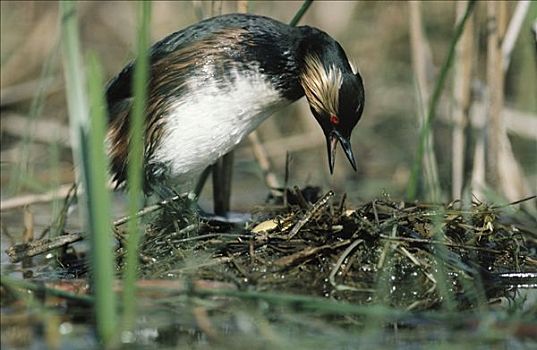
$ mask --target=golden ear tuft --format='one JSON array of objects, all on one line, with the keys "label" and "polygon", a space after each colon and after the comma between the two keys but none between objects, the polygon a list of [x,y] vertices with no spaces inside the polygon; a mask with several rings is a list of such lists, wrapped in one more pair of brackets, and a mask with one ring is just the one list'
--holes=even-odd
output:
[{"label": "golden ear tuft", "polygon": [[341,71],[333,65],[326,69],[317,55],[306,55],[304,63],[304,69],[301,75],[301,84],[304,90],[309,103],[318,113],[324,113],[328,115],[337,115],[339,102],[339,90],[342,84],[343,80]]}]

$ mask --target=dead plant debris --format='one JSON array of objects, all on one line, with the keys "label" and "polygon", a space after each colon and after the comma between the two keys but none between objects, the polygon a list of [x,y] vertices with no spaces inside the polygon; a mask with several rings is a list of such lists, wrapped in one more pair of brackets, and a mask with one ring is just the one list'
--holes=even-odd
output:
[{"label": "dead plant debris", "polygon": [[[499,297],[509,297],[521,286],[537,286],[537,225],[535,219],[521,210],[516,213],[509,207],[499,208],[476,202],[464,209],[459,202],[440,205],[398,202],[386,196],[355,207],[345,203],[345,196],[337,197],[331,190],[322,196],[319,188],[295,188],[278,198],[271,198],[268,204],[256,208],[249,223],[235,224],[199,216],[195,205],[186,198],[176,197],[141,213],[146,223],[145,237],[140,251],[141,267],[140,275],[144,278],[170,279],[181,278],[230,283],[240,290],[272,291],[326,297],[352,303],[378,302],[409,310],[434,309],[447,300],[459,308],[473,307]],[[7,251],[14,262],[84,239],[86,234],[68,234],[51,240],[47,238],[10,247]],[[118,270],[122,267],[124,226],[116,224]],[[87,268],[72,275],[83,279]]]},{"label": "dead plant debris", "polygon": [[[143,274],[172,278],[183,276],[234,283],[240,289],[251,289],[323,296],[355,303],[378,301],[409,309],[427,309],[439,306],[442,301],[450,297],[459,308],[471,307],[497,297],[510,296],[521,282],[512,273],[536,271],[537,233],[534,217],[520,215],[516,217],[505,212],[505,208],[496,208],[477,202],[464,209],[458,202],[442,205],[416,204],[395,201],[386,196],[356,207],[344,204],[345,197],[336,198],[331,190],[322,196],[317,188],[295,189],[286,192],[287,199],[280,198],[255,210],[251,222],[242,226],[198,218],[191,210],[186,216],[183,208],[175,202],[163,207],[147,230],[142,254],[151,257],[152,263],[143,265]],[[537,274],[530,274],[525,282],[537,286]]]}]

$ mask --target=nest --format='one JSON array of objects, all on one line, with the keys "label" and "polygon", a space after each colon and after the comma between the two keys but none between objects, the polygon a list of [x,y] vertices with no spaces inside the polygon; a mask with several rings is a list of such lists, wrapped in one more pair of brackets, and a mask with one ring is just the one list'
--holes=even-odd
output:
[{"label": "nest", "polygon": [[521,283],[537,283],[535,274],[523,274],[537,269],[535,218],[522,215],[503,215],[509,207],[499,208],[475,202],[464,209],[459,202],[442,205],[428,205],[393,201],[387,196],[353,208],[345,204],[345,196],[337,199],[331,191],[321,196],[318,188],[295,189],[255,210],[248,225],[237,225],[199,218],[188,202],[169,202],[150,221],[142,251],[147,263],[142,266],[142,273],[152,277],[204,279],[234,283],[239,288],[323,296],[355,303],[381,302],[410,310],[435,308],[443,302],[449,302],[459,308],[471,307],[498,297],[510,297]]}]

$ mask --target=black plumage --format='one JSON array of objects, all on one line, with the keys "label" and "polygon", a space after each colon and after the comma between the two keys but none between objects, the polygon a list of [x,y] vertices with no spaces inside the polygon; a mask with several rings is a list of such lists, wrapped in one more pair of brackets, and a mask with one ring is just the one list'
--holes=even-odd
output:
[{"label": "black plumage", "polygon": [[[315,117],[324,131],[329,149],[329,164],[332,171],[336,140],[341,143],[354,168],[355,166],[349,141],[350,133],[362,115],[364,95],[361,77],[358,73],[354,73],[341,46],[325,32],[308,26],[292,27],[267,17],[242,14],[231,14],[208,19],[171,34],[152,46],[150,50],[150,79],[148,89],[148,103],[146,117],[146,135],[145,150],[146,180],[151,182],[155,169],[167,168],[174,164],[159,164],[158,153],[167,136],[166,128],[172,118],[182,118],[181,113],[175,109],[177,101],[193,94],[192,89],[215,83],[220,93],[225,94],[235,87],[235,79],[261,75],[285,101],[293,102],[306,94]],[[132,84],[134,65],[132,61],[108,84],[106,94],[110,118],[109,143],[114,178],[119,185],[125,181],[128,144],[128,123],[130,110],[132,106]],[[170,172],[170,176],[179,175],[190,171],[187,164]],[[338,104],[329,111],[324,105]],[[176,152],[190,152],[187,148]],[[170,155],[168,163],[175,162]],[[238,105],[242,101],[229,101]]]}]

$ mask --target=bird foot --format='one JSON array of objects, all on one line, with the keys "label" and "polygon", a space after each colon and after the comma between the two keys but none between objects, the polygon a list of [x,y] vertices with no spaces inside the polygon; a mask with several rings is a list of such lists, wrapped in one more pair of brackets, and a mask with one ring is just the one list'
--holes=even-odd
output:
[{"label": "bird foot", "polygon": [[218,215],[211,213],[206,212],[202,209],[198,207],[200,217],[205,220],[212,222],[230,224],[243,224],[251,220],[251,214],[249,213],[229,212],[224,215]]}]

